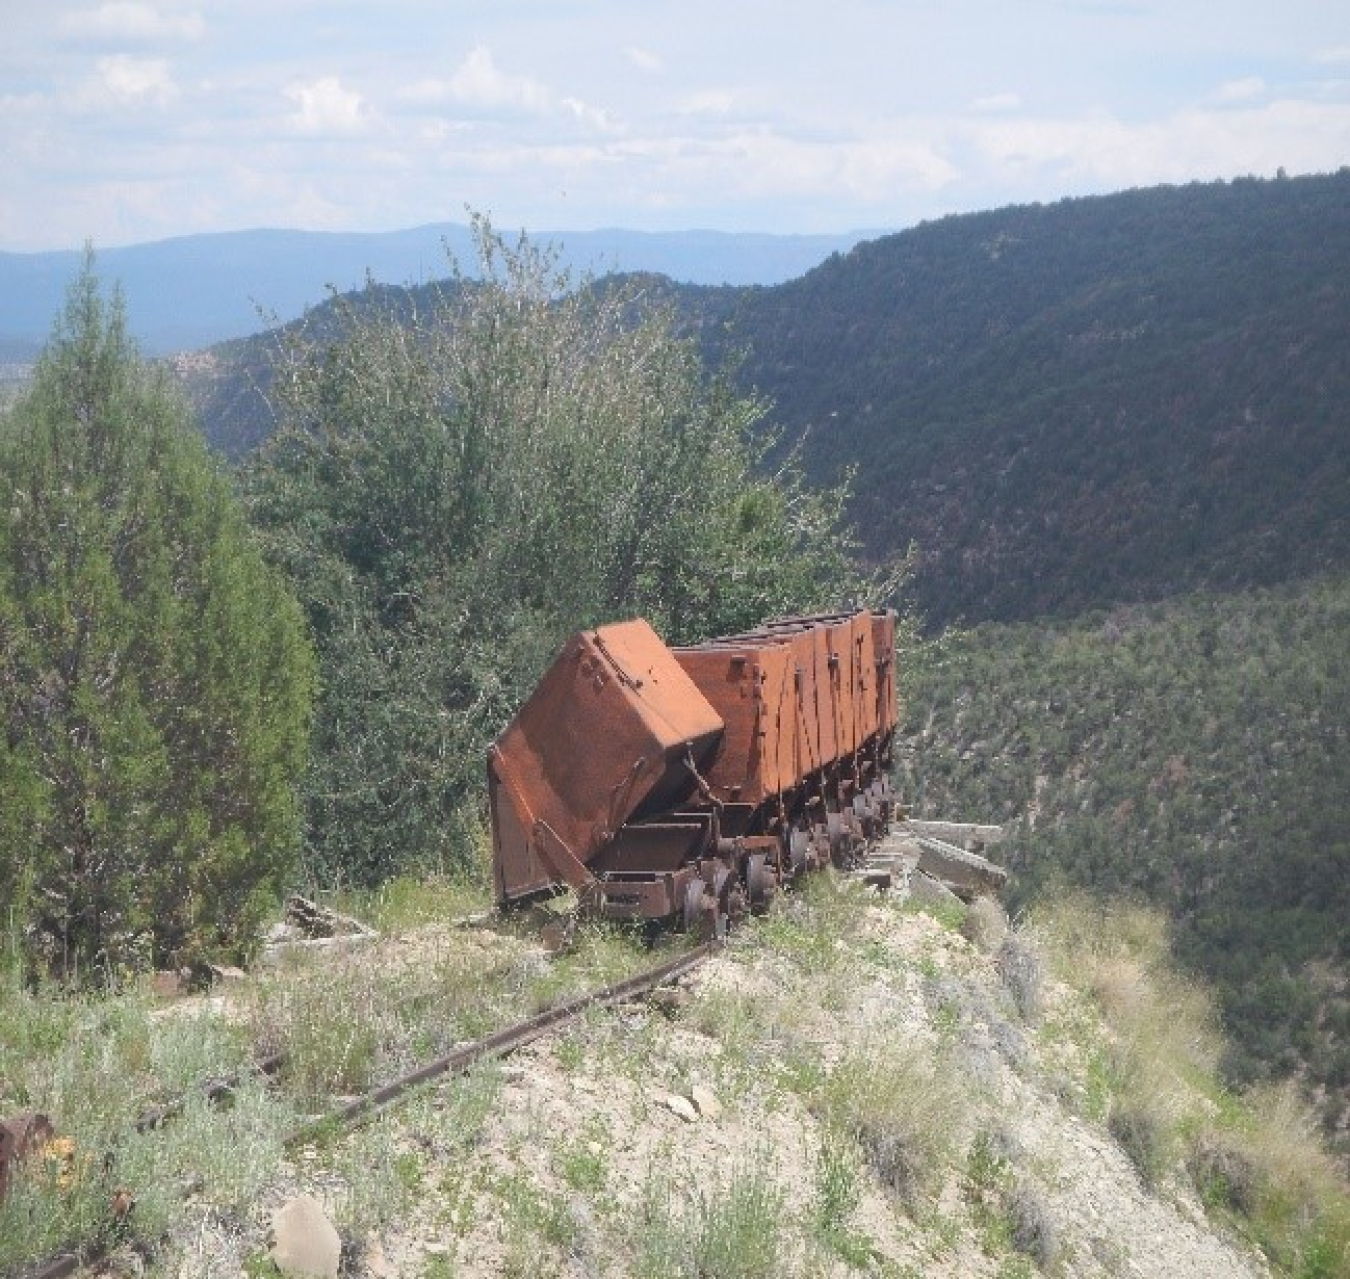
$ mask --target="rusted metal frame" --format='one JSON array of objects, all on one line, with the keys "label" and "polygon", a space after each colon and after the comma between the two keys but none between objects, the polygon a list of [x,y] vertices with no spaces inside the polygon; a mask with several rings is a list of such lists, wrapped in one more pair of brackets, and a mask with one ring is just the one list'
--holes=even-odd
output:
[{"label": "rusted metal frame", "polygon": [[691,745],[688,745],[683,760],[683,765],[693,778],[700,795],[709,805],[715,813],[720,813],[723,807],[723,801],[716,796],[708,782],[699,771],[694,760]]},{"label": "rusted metal frame", "polygon": [[536,819],[524,798],[525,794],[503,752],[495,744],[489,749],[493,764],[506,785],[502,787],[520,822],[522,830],[529,831],[534,840],[533,847],[544,862],[553,869],[556,878],[568,884],[584,896],[594,896],[599,887],[599,881],[546,822]]},{"label": "rusted metal frame", "polygon": [[[611,838],[622,824],[627,810],[626,806],[639,776],[647,766],[648,762],[645,756],[640,756],[634,762],[626,776],[612,791],[608,815],[608,830]],[[692,742],[687,747],[687,751],[692,759]]]}]

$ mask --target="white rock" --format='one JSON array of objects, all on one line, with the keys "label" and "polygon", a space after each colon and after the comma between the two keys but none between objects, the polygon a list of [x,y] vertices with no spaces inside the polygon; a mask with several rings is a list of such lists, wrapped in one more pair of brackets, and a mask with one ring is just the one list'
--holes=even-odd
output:
[{"label": "white rock", "polygon": [[710,1088],[702,1085],[696,1085],[691,1090],[690,1097],[693,1104],[701,1115],[710,1120],[716,1121],[722,1114],[722,1105]]},{"label": "white rock", "polygon": [[397,1279],[397,1269],[389,1260],[380,1241],[372,1238],[366,1245],[364,1257],[365,1269],[376,1279]]},{"label": "white rock", "polygon": [[274,1243],[271,1252],[272,1258],[285,1275],[306,1279],[337,1279],[341,1252],[341,1239],[318,1201],[307,1193],[290,1200],[277,1211],[273,1218]]},{"label": "white rock", "polygon": [[689,1123],[697,1122],[698,1112],[693,1104],[688,1098],[675,1094],[668,1094],[663,1099],[663,1104],[674,1114]]}]

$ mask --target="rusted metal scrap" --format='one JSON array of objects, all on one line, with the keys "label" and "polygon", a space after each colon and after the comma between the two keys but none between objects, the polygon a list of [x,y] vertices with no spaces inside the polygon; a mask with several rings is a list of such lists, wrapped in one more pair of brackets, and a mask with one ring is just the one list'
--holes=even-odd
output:
[{"label": "rusted metal scrap", "polygon": [[524,902],[569,886],[584,906],[612,918],[678,921],[716,937],[743,910],[764,908],[782,883],[825,863],[849,864],[887,827],[894,805],[889,776],[896,720],[895,613],[863,611],[790,618],[691,647],[670,649],[640,618],[575,635],[488,755],[488,778],[497,898],[501,905]]},{"label": "rusted metal scrap", "polygon": [[22,1162],[46,1148],[55,1138],[54,1126],[45,1114],[30,1112],[0,1122],[0,1203],[6,1197],[10,1184]]}]

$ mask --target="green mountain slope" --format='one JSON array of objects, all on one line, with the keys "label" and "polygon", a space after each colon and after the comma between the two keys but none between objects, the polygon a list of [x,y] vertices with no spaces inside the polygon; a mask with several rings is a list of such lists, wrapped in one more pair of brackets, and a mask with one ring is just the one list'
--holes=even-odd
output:
[{"label": "green mountain slope", "polygon": [[1150,607],[1126,606],[1064,624],[987,625],[949,639],[913,689],[903,769],[904,787],[922,814],[1006,822],[1016,831],[1007,854],[1024,899],[1068,883],[1089,888],[1098,899],[1124,892],[1164,905],[1175,922],[1178,957],[1214,982],[1236,1050],[1228,1067],[1239,1079],[1299,1072],[1323,1102],[1328,1121],[1350,1151],[1350,831],[1345,802],[1350,783],[1350,578],[1343,577],[1229,595],[1195,594]]},{"label": "green mountain slope", "polygon": [[1276,581],[1350,560],[1350,173],[1330,177],[1166,188],[949,219],[862,245],[786,285],[712,299],[707,291],[685,295],[718,321],[704,330],[720,343],[726,319],[749,352],[744,374],[772,398],[789,438],[808,429],[807,464],[823,479],[847,464],[857,466],[855,514],[869,549],[878,555],[917,542],[923,558],[919,587],[933,618],[1010,619],[1164,595],[1192,586],[1224,587]]}]

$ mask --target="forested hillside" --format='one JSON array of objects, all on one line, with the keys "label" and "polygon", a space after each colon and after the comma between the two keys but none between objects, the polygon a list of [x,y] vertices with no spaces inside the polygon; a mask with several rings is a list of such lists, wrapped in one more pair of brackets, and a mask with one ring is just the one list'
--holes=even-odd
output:
[{"label": "forested hillside", "polygon": [[1239,1080],[1298,1071],[1322,1099],[1328,1123],[1350,1149],[1350,834],[1345,817],[1350,779],[1350,580],[1342,576],[1304,584],[1228,595],[1194,594],[1158,606],[1125,606],[1063,624],[988,625],[945,639],[911,692],[901,780],[921,814],[1007,822],[1014,832],[1008,854],[1023,901],[1066,885],[1087,887],[1097,899],[1131,893],[1166,906],[1174,921],[1177,957],[1216,984],[1225,1021],[1236,1046],[1228,1070]]},{"label": "forested hillside", "polygon": [[[932,622],[1023,618],[1168,595],[1180,590],[1266,584],[1350,562],[1350,421],[1350,168],[1329,176],[1159,188],[950,218],[860,245],[786,285],[744,289],[683,287],[652,276],[642,282],[646,292],[669,300],[715,361],[742,351],[741,387],[755,387],[774,403],[765,425],[790,442],[804,435],[807,473],[820,482],[856,467],[852,514],[870,552],[879,557],[918,543],[920,600]],[[217,351],[191,376],[209,440],[236,456],[271,428],[259,393],[271,340],[261,338]]]},{"label": "forested hillside", "polygon": [[921,596],[934,620],[1017,618],[1166,595],[1178,589],[1275,582],[1350,559],[1350,169],[1330,177],[1163,188],[952,218],[859,246],[791,284],[701,301],[748,351],[744,375],[776,401],[776,419],[790,439],[809,429],[804,460],[818,478],[856,464],[854,515],[873,552],[919,543]]}]

